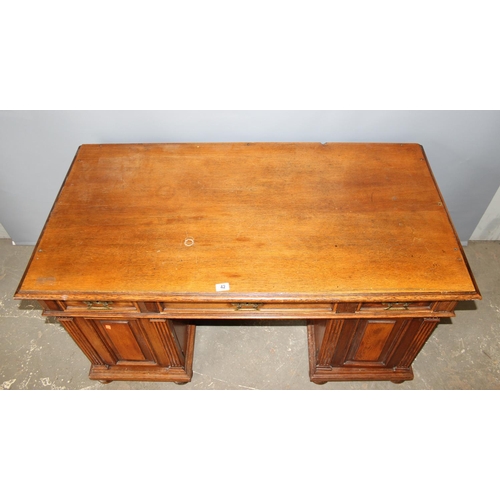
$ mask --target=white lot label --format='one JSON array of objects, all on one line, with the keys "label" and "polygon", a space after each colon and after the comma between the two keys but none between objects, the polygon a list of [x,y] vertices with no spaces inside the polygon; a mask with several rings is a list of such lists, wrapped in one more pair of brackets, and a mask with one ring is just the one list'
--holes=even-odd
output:
[{"label": "white lot label", "polygon": [[216,291],[220,292],[221,291],[228,291],[230,288],[229,283],[221,283],[215,285]]}]

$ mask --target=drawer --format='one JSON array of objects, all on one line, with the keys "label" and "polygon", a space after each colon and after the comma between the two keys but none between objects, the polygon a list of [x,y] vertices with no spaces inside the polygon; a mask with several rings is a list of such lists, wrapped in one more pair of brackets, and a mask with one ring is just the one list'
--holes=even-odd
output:
[{"label": "drawer", "polygon": [[58,301],[64,311],[104,311],[127,312],[135,312],[139,311],[135,302],[129,301],[100,301],[96,300],[90,301],[74,301],[71,300],[67,301]]},{"label": "drawer", "polygon": [[281,316],[304,316],[321,313],[332,314],[332,303],[278,303],[274,302],[270,303],[256,302],[214,302],[198,303],[176,302],[174,303],[161,303],[161,312],[170,314],[189,315],[196,315],[197,314],[205,316],[228,315],[234,317],[248,315],[259,316],[274,315]]},{"label": "drawer", "polygon": [[380,316],[406,313],[433,313],[436,302],[430,301],[402,301],[400,302],[353,302],[337,303],[333,305],[333,310],[336,315],[348,315],[367,314]]},{"label": "drawer", "polygon": [[359,304],[358,313],[367,313],[383,311],[387,312],[406,311],[431,311],[434,304],[434,302],[424,301],[419,302],[367,302]]}]

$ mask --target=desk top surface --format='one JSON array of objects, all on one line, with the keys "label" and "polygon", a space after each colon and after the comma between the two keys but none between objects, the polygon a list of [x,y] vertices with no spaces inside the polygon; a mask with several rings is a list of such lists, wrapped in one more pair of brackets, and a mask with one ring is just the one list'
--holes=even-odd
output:
[{"label": "desk top surface", "polygon": [[[16,298],[91,298],[117,294],[125,298],[151,300],[223,300],[234,298],[308,300],[409,299],[423,297],[457,300],[479,298],[479,293],[420,144],[287,143],[204,143],[196,144],[139,144],[81,145],[38,242]],[[229,283],[230,291],[216,292],[216,284]]]}]

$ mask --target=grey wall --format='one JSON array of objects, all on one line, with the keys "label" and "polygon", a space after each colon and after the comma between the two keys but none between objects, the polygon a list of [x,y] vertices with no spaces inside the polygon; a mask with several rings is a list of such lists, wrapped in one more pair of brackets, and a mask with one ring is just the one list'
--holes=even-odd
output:
[{"label": "grey wall", "polygon": [[478,224],[470,239],[473,240],[479,240],[483,241],[488,240],[500,240],[500,188],[499,188],[493,198]]},{"label": "grey wall", "polygon": [[16,244],[35,244],[79,145],[86,143],[268,141],[372,142],[415,142],[423,145],[461,240],[465,242],[469,239],[500,184],[500,112],[496,111],[0,111],[0,221]]}]

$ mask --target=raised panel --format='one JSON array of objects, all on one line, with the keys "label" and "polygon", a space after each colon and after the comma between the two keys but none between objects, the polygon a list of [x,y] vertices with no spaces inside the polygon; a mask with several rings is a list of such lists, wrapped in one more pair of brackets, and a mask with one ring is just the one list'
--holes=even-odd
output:
[{"label": "raised panel", "polygon": [[336,313],[354,313],[357,311],[359,304],[357,303],[337,303],[334,307]]},{"label": "raised panel", "polygon": [[348,365],[363,367],[372,366],[386,366],[388,355],[408,321],[407,319],[367,319],[357,321],[355,331],[351,338],[348,349],[348,353],[341,362],[337,361],[337,366]]},{"label": "raised panel", "polygon": [[443,302],[436,302],[434,306],[434,311],[437,312],[445,311],[448,312],[453,313],[457,303],[456,301],[447,301]]},{"label": "raised panel", "polygon": [[138,302],[137,304],[139,308],[140,311],[144,313],[158,313],[162,310],[160,303],[154,302]]},{"label": "raised panel", "polygon": [[358,361],[384,362],[381,356],[387,341],[394,328],[396,321],[392,320],[370,320],[365,322],[364,323],[364,328],[361,334],[360,341],[352,359]]},{"label": "raised panel", "polygon": [[146,361],[147,358],[140,345],[132,329],[130,321],[111,321],[101,320],[99,323],[102,331],[111,348],[113,349],[119,361]]}]

